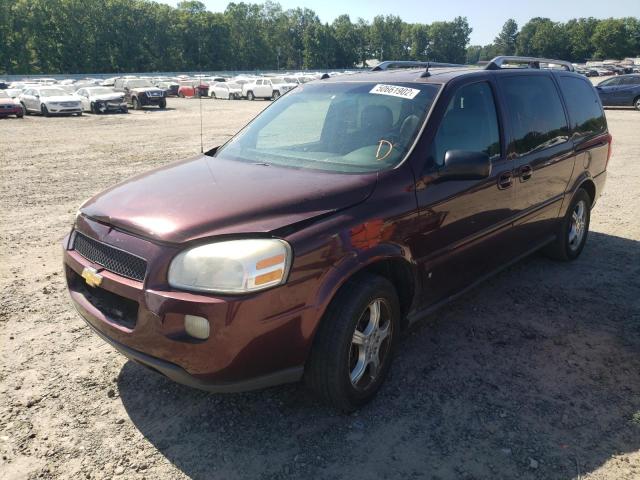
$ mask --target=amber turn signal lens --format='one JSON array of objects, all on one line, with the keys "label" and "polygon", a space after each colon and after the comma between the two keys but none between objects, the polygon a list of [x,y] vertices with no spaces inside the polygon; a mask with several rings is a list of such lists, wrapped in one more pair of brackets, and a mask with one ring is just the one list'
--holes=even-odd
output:
[{"label": "amber turn signal lens", "polygon": [[264,284],[281,279],[283,275],[283,269],[279,269],[268,273],[256,276],[255,279],[255,285],[260,285]]},{"label": "amber turn signal lens", "polygon": [[273,266],[284,263],[285,259],[285,254],[280,254],[282,255],[278,255],[258,261],[256,264],[256,269],[261,270],[268,267]]}]

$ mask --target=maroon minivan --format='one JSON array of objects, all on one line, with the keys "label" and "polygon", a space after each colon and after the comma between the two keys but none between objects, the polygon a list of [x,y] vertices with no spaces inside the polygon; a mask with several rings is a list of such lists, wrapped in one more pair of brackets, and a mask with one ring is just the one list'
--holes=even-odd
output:
[{"label": "maroon minivan", "polygon": [[541,248],[557,260],[573,260],[582,252],[588,233],[590,212],[604,185],[612,143],[597,91],[565,61],[498,56],[484,68],[394,68],[320,80],[301,85],[268,107],[230,141],[201,155],[137,176],[93,197],[81,207],[70,235],[64,241],[64,267],[72,302],[94,331],[126,356],[178,382],[215,392],[250,390],[303,379],[319,396],[342,411],[352,410],[373,397],[388,372],[395,342],[407,326],[499,269]]}]

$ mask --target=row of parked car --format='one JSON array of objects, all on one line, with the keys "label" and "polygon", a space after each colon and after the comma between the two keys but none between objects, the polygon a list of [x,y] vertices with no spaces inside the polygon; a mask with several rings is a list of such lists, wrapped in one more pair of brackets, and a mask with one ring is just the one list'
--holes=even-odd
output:
[{"label": "row of parked car", "polygon": [[575,71],[588,77],[608,76],[629,74],[636,73],[640,73],[640,66],[616,64],[603,64],[605,65],[594,67],[596,66],[579,65],[575,67]]},{"label": "row of parked car", "polygon": [[162,109],[166,108],[167,97],[172,96],[186,98],[206,97],[231,100],[275,99],[299,85],[320,77],[322,74],[293,74],[282,76],[249,76],[245,75],[233,77],[200,76],[152,77],[123,76],[104,79],[88,78],[80,80],[57,80],[53,78],[42,78],[9,83],[0,80],[0,116],[14,115],[20,117],[26,114],[37,113],[47,116],[57,114],[81,115],[85,112],[99,113],[112,112],[127,113],[129,108],[139,109],[149,106],[154,106]]}]

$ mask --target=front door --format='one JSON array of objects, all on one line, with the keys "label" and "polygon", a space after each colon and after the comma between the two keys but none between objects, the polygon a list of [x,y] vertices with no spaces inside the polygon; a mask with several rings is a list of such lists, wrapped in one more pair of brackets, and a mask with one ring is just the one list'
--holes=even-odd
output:
[{"label": "front door", "polygon": [[595,87],[598,91],[603,105],[608,106],[613,106],[617,105],[615,98],[616,98],[616,92],[620,83],[620,78],[616,77],[617,78],[611,78],[602,82]]},{"label": "front door", "polygon": [[[418,175],[416,191],[420,214],[418,258],[425,286],[422,300],[424,305],[430,305],[459,291],[493,270],[513,255],[513,245],[508,242],[514,197],[513,161],[507,158],[502,139],[494,85],[488,80],[458,85],[444,100],[446,107],[439,122],[435,120],[439,127],[429,145],[429,154],[422,174]],[[487,153],[491,157],[492,171],[488,178],[480,180],[438,180],[438,169],[442,167],[447,150],[462,150]]]}]

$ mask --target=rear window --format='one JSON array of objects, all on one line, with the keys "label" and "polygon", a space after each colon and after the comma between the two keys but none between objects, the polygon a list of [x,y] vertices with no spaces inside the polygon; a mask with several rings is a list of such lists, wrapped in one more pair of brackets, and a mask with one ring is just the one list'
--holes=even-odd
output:
[{"label": "rear window", "polygon": [[512,133],[512,148],[516,154],[521,155],[553,146],[568,140],[568,128],[564,111],[558,92],[552,79],[546,76],[530,76],[520,75],[504,78],[502,82],[508,107]]},{"label": "rear window", "polygon": [[574,132],[583,136],[588,136],[601,133],[606,130],[606,122],[604,114],[594,88],[588,83],[582,79],[566,76],[560,76],[559,81],[562,92],[565,99]]}]

